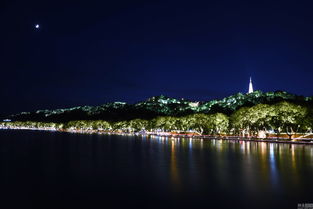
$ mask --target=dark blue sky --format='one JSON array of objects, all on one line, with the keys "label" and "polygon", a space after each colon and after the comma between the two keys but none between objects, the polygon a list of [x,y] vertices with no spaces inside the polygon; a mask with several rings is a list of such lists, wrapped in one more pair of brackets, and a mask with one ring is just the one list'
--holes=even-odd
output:
[{"label": "dark blue sky", "polygon": [[[0,35],[1,103],[1,114],[50,108],[58,108],[81,105],[96,105],[113,101],[125,101],[131,103],[162,94],[173,97],[195,100],[207,100],[224,97],[239,92],[247,92],[249,76],[253,77],[255,89],[266,91],[284,90],[306,96],[312,95],[313,61],[313,5],[308,2],[292,1],[154,1],[18,1],[11,0],[3,3],[0,8],[1,31]],[[34,29],[37,22],[42,27],[38,30]]]}]

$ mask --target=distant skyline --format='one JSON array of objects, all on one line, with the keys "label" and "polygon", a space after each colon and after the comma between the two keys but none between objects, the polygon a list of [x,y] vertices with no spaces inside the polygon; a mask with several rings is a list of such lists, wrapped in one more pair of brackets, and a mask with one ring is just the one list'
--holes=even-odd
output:
[{"label": "distant skyline", "polygon": [[153,96],[164,95],[176,98],[183,98],[200,101],[223,98],[239,92],[246,93],[249,76],[253,77],[253,90],[270,91],[282,90],[299,95],[312,96],[313,58],[313,6],[311,2],[302,3],[295,1],[180,1],[51,1],[4,1],[0,8],[0,21],[2,28],[0,35],[1,102],[0,106],[2,115],[40,109],[52,109],[83,105],[100,105],[107,102],[120,101],[131,103],[141,101]]}]

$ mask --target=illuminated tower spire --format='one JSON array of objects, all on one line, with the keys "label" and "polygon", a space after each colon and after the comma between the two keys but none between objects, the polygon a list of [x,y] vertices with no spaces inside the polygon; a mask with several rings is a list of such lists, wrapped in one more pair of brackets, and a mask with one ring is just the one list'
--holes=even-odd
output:
[{"label": "illuminated tower spire", "polygon": [[248,93],[252,93],[253,91],[253,86],[251,76],[250,78],[249,89]]}]

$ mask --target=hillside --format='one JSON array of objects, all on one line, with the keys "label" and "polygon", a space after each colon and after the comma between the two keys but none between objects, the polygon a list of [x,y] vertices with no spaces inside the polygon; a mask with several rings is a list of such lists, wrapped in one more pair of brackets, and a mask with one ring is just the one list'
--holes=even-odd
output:
[{"label": "hillside", "polygon": [[282,101],[287,101],[298,104],[313,106],[313,97],[305,97],[296,95],[281,91],[264,93],[260,91],[256,91],[252,93],[246,94],[238,93],[220,100],[214,100],[203,102],[195,102],[182,99],[176,99],[164,96],[163,95],[150,98],[144,101],[133,104],[128,104],[124,102],[117,102],[109,103],[98,106],[82,106],[64,109],[46,110],[39,110],[35,112],[24,112],[8,116],[3,118],[8,118],[14,121],[34,121],[57,122],[65,122],[75,120],[100,120],[114,121],[129,120],[137,118],[146,119],[150,119],[159,116],[183,116],[196,113],[225,113],[227,116],[242,107],[249,107],[258,104],[273,104]]}]

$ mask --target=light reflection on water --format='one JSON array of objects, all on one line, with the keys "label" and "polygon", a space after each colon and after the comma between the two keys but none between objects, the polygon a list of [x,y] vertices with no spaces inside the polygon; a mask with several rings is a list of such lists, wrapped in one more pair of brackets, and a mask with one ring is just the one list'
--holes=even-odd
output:
[{"label": "light reflection on water", "polygon": [[[24,199],[23,205],[27,199],[42,199],[42,202],[57,203],[48,208],[58,208],[60,200],[64,204],[72,204],[74,208],[78,208],[85,203],[91,209],[89,199],[94,203],[102,206],[122,204],[121,197],[127,202],[138,204],[143,202],[142,208],[148,208],[147,203],[153,202],[156,208],[168,208],[171,201],[174,207],[198,208],[203,204],[210,208],[296,208],[297,203],[313,201],[313,146],[295,145],[255,142],[212,140],[184,138],[116,136],[69,134],[38,132],[24,132],[6,131],[0,133],[0,191],[8,196],[0,196],[2,201],[13,199]],[[15,196],[18,191],[21,196]],[[70,197],[70,201],[64,197]]]},{"label": "light reflection on water", "polygon": [[[259,142],[245,142],[214,140],[192,139],[187,138],[177,139],[173,139],[165,137],[154,137],[149,139],[156,142],[161,145],[166,146],[170,146],[171,166],[172,186],[176,192],[184,192],[184,186],[188,186],[191,181],[194,187],[199,190],[202,185],[200,184],[195,187],[194,183],[205,179],[205,176],[210,176],[220,188],[226,189],[233,185],[237,185],[233,181],[241,182],[240,185],[250,195],[258,195],[263,191],[279,192],[283,191],[287,192],[292,189],[303,193],[302,188],[306,183],[311,183],[312,181],[307,181],[306,177],[303,172],[312,174],[313,162],[313,146],[297,145],[282,144]],[[184,161],[185,166],[180,165],[180,156],[188,153],[188,161]],[[204,164],[198,162],[206,162],[207,160],[210,164],[210,171],[203,169]],[[214,171],[215,175],[205,173]],[[203,152],[207,153],[205,155],[201,154]]]}]

